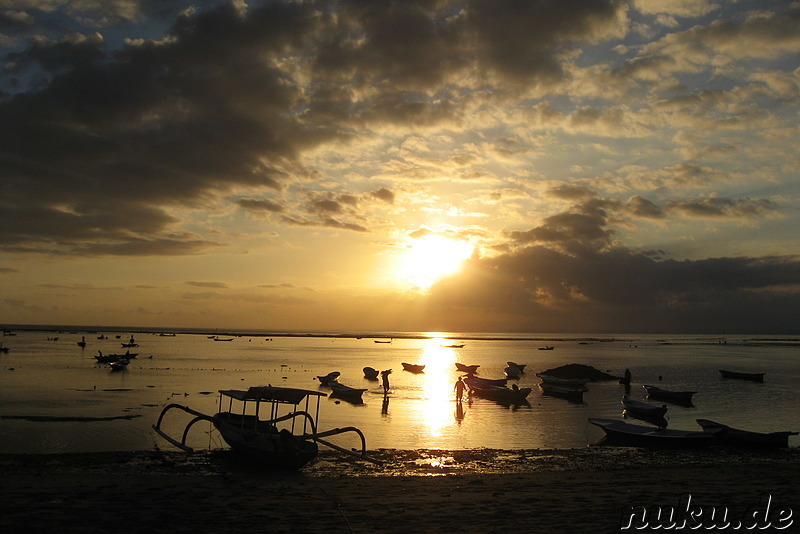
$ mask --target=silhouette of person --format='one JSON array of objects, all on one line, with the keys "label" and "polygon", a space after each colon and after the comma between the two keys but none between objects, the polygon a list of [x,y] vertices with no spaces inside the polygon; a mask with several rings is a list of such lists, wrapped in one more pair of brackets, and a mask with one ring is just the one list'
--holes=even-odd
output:
[{"label": "silhouette of person", "polygon": [[466,386],[461,377],[459,376],[454,386],[454,389],[456,393],[456,401],[461,402],[465,392]]},{"label": "silhouette of person", "polygon": [[385,395],[389,394],[390,386],[388,377],[390,373],[391,374],[392,371],[393,370],[389,369],[387,370],[381,371],[382,383]]}]

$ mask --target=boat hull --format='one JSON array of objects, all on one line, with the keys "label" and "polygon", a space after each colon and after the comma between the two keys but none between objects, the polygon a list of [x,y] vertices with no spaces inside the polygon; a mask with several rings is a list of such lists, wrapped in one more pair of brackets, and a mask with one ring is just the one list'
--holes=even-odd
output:
[{"label": "boat hull", "polygon": [[784,431],[767,433],[763,433],[743,430],[730,427],[726,425],[705,419],[696,419],[697,423],[707,432],[713,432],[718,439],[720,444],[734,447],[757,448],[789,448],[789,436],[799,434],[796,432]]},{"label": "boat hull", "polygon": [[264,467],[277,470],[297,470],[316,458],[318,451],[318,445],[313,441],[300,439],[287,431],[260,431],[256,432],[249,430],[247,425],[236,424],[238,417],[229,417],[233,414],[221,413],[214,416],[214,425],[233,452],[259,464]]},{"label": "boat hull", "polygon": [[686,448],[706,447],[715,443],[716,438],[714,433],[667,429],[635,425],[612,419],[588,418],[589,423],[602,428],[605,433],[605,443],[616,445],[641,447]]}]

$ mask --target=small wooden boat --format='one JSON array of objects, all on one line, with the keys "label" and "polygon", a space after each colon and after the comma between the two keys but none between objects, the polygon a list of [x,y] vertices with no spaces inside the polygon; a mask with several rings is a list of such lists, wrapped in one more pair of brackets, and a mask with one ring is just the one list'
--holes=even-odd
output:
[{"label": "small wooden boat", "polygon": [[[234,452],[261,465],[277,469],[298,469],[317,457],[319,442],[338,451],[371,461],[375,461],[366,455],[366,442],[363,432],[352,426],[319,432],[317,425],[320,398],[327,396],[322,392],[291,388],[264,386],[260,386],[242,390],[219,390],[220,411],[214,415],[208,415],[179,404],[169,404],[162,411],[153,429],[171,444],[187,452],[194,452],[186,443],[190,428],[199,421],[210,421]],[[170,436],[161,428],[165,415],[172,409],[181,410],[195,417],[184,428],[180,442]],[[361,442],[360,451],[339,446],[327,441],[328,437],[349,432],[357,434]],[[260,419],[258,414],[269,414],[270,419]],[[316,409],[311,404],[311,397],[316,398]],[[237,402],[237,412],[233,410],[233,402]]]},{"label": "small wooden boat", "polygon": [[528,387],[523,388],[515,387],[509,388],[505,386],[496,386],[478,387],[470,386],[470,390],[473,395],[483,398],[503,403],[521,403],[525,401],[532,390]]},{"label": "small wooden boat", "polygon": [[551,346],[547,345],[549,346],[538,347],[538,350],[554,350],[554,346]]},{"label": "small wooden boat", "polygon": [[514,380],[519,379],[522,372],[518,367],[512,365],[508,365],[504,370],[504,374],[510,379]]},{"label": "small wooden boat", "polygon": [[634,417],[652,420],[658,420],[664,417],[668,409],[666,405],[658,405],[632,400],[631,400],[626,397],[621,401],[624,407],[626,412]]},{"label": "small wooden boat", "polygon": [[763,382],[765,373],[748,373],[725,370],[720,369],[719,372],[722,378],[737,379],[750,381],[757,382]]},{"label": "small wooden boat", "polygon": [[670,429],[630,424],[616,419],[596,418],[588,418],[588,422],[603,429],[608,443],[626,446],[653,447],[703,447],[712,445],[716,440],[715,433]]},{"label": "small wooden boat", "polygon": [[659,387],[645,384],[643,387],[648,393],[648,397],[659,400],[685,405],[692,405],[692,396],[697,392],[693,391],[675,391],[663,389]]},{"label": "small wooden boat", "polygon": [[714,433],[720,444],[736,447],[778,447],[785,448],[789,447],[789,436],[798,435],[798,432],[784,431],[765,433],[736,429],[726,425],[705,419],[697,419],[696,421],[705,431]]},{"label": "small wooden boat", "polygon": [[362,369],[365,378],[369,380],[377,380],[379,374],[378,370],[368,366]]},{"label": "small wooden boat", "polygon": [[234,340],[234,338],[226,338],[212,337],[213,341],[224,342],[230,342]]},{"label": "small wooden boat", "polygon": [[329,386],[331,382],[335,382],[341,374],[339,371],[329,372],[327,375],[316,376],[322,386]]},{"label": "small wooden boat", "polygon": [[653,386],[646,384],[642,386],[647,392],[647,396],[650,398],[687,406],[692,404],[692,397],[697,391],[672,391],[668,389],[663,389],[657,386]]},{"label": "small wooden boat", "polygon": [[561,398],[576,403],[583,403],[583,394],[589,389],[584,386],[579,387],[558,385],[546,382],[539,383],[539,385],[544,395]]},{"label": "small wooden boat", "polygon": [[120,371],[126,369],[130,362],[131,361],[125,358],[121,358],[114,361],[108,362],[108,363],[112,371]]},{"label": "small wooden boat", "polygon": [[526,366],[526,364],[519,364],[511,361],[507,361],[507,366],[517,367],[519,369],[520,373],[523,373]]},{"label": "small wooden boat", "polygon": [[388,344],[392,343],[392,340],[374,340],[373,339],[374,343],[384,344]]},{"label": "small wooden boat", "polygon": [[402,365],[404,370],[414,373],[420,373],[424,372],[425,365],[416,364],[412,364],[403,362]]},{"label": "small wooden boat", "polygon": [[490,379],[473,376],[469,376],[464,378],[464,382],[470,387],[485,388],[491,386],[505,386],[508,380],[507,378],[499,379]]},{"label": "small wooden boat", "polygon": [[536,376],[541,379],[543,383],[548,383],[548,384],[565,386],[580,387],[585,387],[588,380],[582,379],[561,378],[543,373],[536,373]]},{"label": "small wooden boat", "polygon": [[454,363],[458,371],[469,374],[473,374],[477,373],[477,370],[480,365],[467,365],[460,363]]},{"label": "small wooden boat", "polygon": [[444,348],[462,348],[466,345],[464,344],[452,344],[448,345],[440,345]]},{"label": "small wooden boat", "polygon": [[339,383],[335,381],[331,381],[326,385],[332,390],[331,397],[337,397],[352,403],[359,404],[363,403],[362,395],[368,389],[364,388],[355,388]]}]

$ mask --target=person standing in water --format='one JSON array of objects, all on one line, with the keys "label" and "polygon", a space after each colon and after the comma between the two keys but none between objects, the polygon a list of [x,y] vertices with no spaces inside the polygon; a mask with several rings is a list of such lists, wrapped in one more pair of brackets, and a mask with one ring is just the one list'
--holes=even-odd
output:
[{"label": "person standing in water", "polygon": [[459,376],[457,381],[454,386],[454,389],[456,393],[456,401],[461,402],[463,398],[466,386],[461,376]]},{"label": "person standing in water", "polygon": [[382,383],[385,395],[389,394],[390,386],[388,376],[392,372],[390,368],[389,370],[387,370],[381,371]]}]

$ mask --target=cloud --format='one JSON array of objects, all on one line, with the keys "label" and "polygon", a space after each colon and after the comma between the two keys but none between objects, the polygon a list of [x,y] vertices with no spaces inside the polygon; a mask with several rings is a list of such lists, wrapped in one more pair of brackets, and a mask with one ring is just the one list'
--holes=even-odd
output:
[{"label": "cloud", "polygon": [[225,289],[228,288],[228,284],[221,282],[212,282],[192,281],[188,281],[184,284],[197,287]]}]

